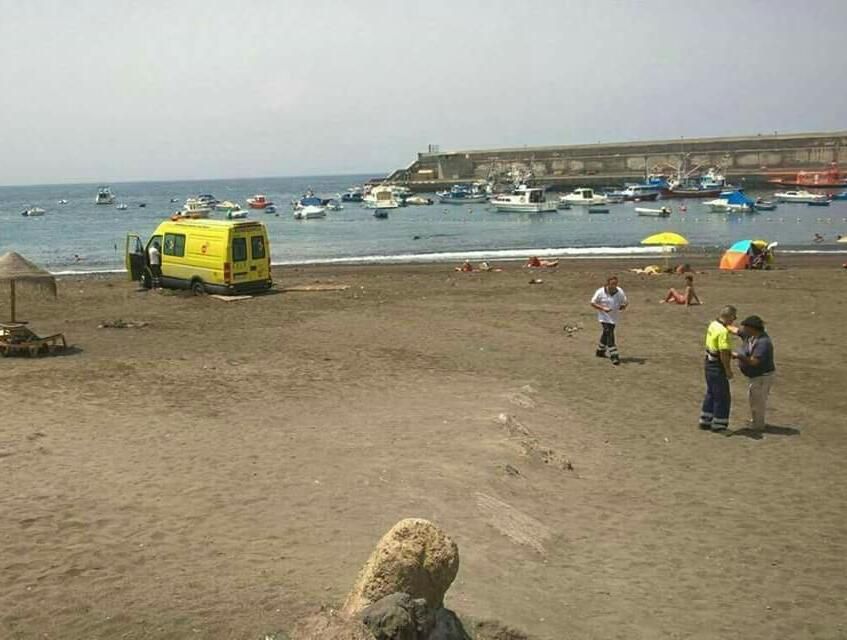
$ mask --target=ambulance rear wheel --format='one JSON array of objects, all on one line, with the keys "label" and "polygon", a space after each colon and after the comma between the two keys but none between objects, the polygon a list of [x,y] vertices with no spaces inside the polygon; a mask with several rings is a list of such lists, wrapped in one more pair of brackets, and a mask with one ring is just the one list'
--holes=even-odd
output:
[{"label": "ambulance rear wheel", "polygon": [[191,285],[191,289],[192,293],[196,296],[203,296],[206,292],[205,287],[202,281],[198,280],[194,280]]}]

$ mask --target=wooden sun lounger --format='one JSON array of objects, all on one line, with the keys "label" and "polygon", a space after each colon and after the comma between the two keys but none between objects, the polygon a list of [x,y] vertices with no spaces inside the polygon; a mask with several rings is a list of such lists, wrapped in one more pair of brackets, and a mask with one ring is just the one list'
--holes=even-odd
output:
[{"label": "wooden sun lounger", "polygon": [[0,356],[6,356],[23,353],[32,356],[67,349],[67,344],[63,333],[59,333],[44,337],[39,337],[26,327],[6,325],[0,329]]}]

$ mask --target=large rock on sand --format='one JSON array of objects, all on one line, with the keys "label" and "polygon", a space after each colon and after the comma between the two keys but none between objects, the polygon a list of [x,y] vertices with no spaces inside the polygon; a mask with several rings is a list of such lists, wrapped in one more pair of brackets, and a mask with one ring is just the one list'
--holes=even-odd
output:
[{"label": "large rock on sand", "polygon": [[366,608],[359,614],[362,621],[368,628],[377,640],[427,640],[435,623],[435,616],[423,598],[414,600],[406,593],[395,593],[381,599]]},{"label": "large rock on sand", "polygon": [[331,611],[314,614],[300,621],[291,631],[290,636],[291,640],[375,640],[374,636],[361,621],[340,616]]},{"label": "large rock on sand", "polygon": [[353,616],[372,604],[385,597],[398,592],[407,594],[413,599],[423,598],[432,610],[440,608],[443,604],[444,595],[457,574],[459,563],[458,548],[451,538],[434,524],[424,519],[409,518],[399,522],[385,534],[361,571],[353,589],[348,596],[342,609],[344,615]]}]

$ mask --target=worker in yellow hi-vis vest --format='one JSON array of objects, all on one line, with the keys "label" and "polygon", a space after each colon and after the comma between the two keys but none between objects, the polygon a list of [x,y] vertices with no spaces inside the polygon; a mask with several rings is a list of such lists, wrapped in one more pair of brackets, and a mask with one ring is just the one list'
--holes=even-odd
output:
[{"label": "worker in yellow hi-vis vest", "polygon": [[728,327],[733,324],[738,314],[734,306],[725,306],[721,311],[718,318],[711,323],[707,330],[705,344],[705,370],[706,390],[699,422],[700,429],[724,432],[728,429],[731,404],[730,380],[733,376],[731,365],[732,357],[731,333]]}]

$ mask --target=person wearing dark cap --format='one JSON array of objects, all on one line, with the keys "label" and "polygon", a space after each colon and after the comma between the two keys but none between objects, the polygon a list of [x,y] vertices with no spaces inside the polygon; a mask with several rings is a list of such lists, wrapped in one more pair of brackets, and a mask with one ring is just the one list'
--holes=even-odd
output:
[{"label": "person wearing dark cap", "polygon": [[750,407],[752,428],[759,431],[764,431],[766,424],[766,411],[767,401],[774,378],[775,369],[773,344],[770,337],[766,332],[763,320],[759,316],[753,315],[742,320],[740,328],[731,327],[730,331],[743,340],[742,349],[731,354],[737,360],[741,371],[748,379],[748,395]]}]

